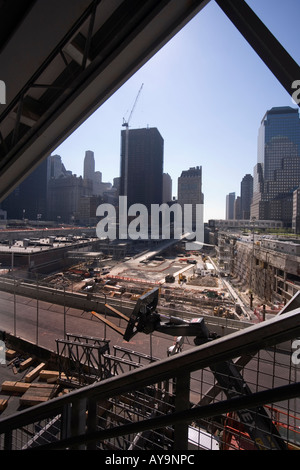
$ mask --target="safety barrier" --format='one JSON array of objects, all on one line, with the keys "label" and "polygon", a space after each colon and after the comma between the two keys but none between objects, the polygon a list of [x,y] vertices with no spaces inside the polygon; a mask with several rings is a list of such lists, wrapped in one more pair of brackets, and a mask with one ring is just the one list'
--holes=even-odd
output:
[{"label": "safety barrier", "polygon": [[[61,397],[55,398],[42,405],[37,405],[0,421],[0,449],[21,449],[30,448],[47,449],[72,448],[105,450],[110,449],[126,451],[141,449],[152,449],[168,451],[194,449],[282,449],[299,448],[299,434],[294,432],[298,425],[300,397],[299,364],[296,338],[300,336],[300,307],[280,314],[272,319],[167,358],[106,379],[71,392]],[[280,415],[280,427],[278,418],[274,419],[274,408]],[[233,440],[233,430],[238,430]]]}]

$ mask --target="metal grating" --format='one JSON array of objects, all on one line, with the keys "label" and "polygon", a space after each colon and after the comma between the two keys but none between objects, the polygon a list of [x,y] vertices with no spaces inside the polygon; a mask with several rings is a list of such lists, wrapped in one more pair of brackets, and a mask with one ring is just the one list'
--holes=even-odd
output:
[{"label": "metal grating", "polygon": [[160,361],[151,362],[146,356],[142,358],[145,363],[131,356],[130,351],[116,348],[115,363],[130,365],[131,370],[123,372],[121,368],[115,366],[116,375],[84,387],[0,421],[0,449],[20,449],[33,446],[43,449],[70,448],[129,451],[138,449],[167,451],[207,449],[212,450],[300,449],[299,415],[300,393],[298,346],[300,308],[296,309],[254,326]]}]

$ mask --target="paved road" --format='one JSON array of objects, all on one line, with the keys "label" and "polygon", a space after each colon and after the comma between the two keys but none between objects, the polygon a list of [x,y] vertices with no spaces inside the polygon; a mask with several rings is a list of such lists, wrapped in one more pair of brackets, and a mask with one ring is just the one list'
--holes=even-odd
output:
[{"label": "paved road", "polygon": [[[56,344],[55,339],[64,339],[64,329],[69,333],[109,339],[111,345],[119,345],[146,354],[151,354],[151,350],[155,357],[161,358],[166,357],[166,352],[168,347],[173,344],[174,337],[159,334],[147,335],[141,334],[137,334],[129,343],[124,341],[121,335],[120,335],[87,312],[71,308],[66,308],[64,313],[64,307],[57,305],[20,296],[16,296],[14,301],[14,295],[5,292],[1,292],[0,305],[0,329],[13,334],[16,329],[16,335],[46,348],[56,351]],[[117,319],[112,320],[121,328],[125,328],[126,323]],[[14,306],[16,306],[16,314],[14,317]],[[16,323],[13,321],[16,317]]]}]

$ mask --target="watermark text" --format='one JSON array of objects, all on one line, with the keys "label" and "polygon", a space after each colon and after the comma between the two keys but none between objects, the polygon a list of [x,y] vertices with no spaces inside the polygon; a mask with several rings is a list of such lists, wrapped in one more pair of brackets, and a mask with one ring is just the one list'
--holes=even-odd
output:
[{"label": "watermark text", "polygon": [[124,240],[130,239],[133,240],[178,240],[183,239],[187,240],[186,247],[187,250],[199,250],[203,247],[204,237],[203,208],[203,204],[185,204],[182,206],[177,203],[171,205],[165,204],[151,204],[151,209],[150,213],[145,205],[137,203],[127,207],[127,196],[120,196],[118,208],[108,203],[100,204],[96,211],[96,216],[101,218],[96,227],[96,232],[99,239],[108,238],[113,241],[117,239]]},{"label": "watermark text", "polygon": [[292,101],[294,101],[298,106],[300,103],[300,80],[294,80],[292,84],[292,89],[295,90],[292,94]]},{"label": "watermark text", "polygon": [[300,339],[299,339],[292,341],[292,349],[296,349],[295,350],[292,354],[292,358],[291,359],[293,364],[295,365],[299,365],[300,363]]},{"label": "watermark text", "polygon": [[2,80],[0,80],[0,104],[6,104],[6,86],[4,81]]},{"label": "watermark text", "polygon": [[1,339],[0,341],[0,365],[6,363],[6,349],[5,344]]}]

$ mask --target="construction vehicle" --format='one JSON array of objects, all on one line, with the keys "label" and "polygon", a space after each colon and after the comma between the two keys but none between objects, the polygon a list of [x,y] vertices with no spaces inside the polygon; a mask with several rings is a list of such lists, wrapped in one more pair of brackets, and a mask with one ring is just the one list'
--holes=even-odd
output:
[{"label": "construction vehicle", "polygon": [[[174,348],[168,349],[168,355],[172,355],[181,351],[183,341],[179,337],[189,336],[194,336],[194,344],[198,346],[217,339],[217,335],[209,330],[206,326],[203,318],[196,318],[191,321],[187,321],[183,319],[171,316],[170,317],[159,314],[156,309],[158,304],[159,290],[157,287],[139,297],[129,318],[123,314],[110,306],[110,308],[113,312],[128,322],[125,331],[97,313],[93,312],[92,313],[109,325],[109,326],[122,335],[124,340],[128,342],[138,333],[150,334],[155,331],[177,337],[177,344],[175,341]],[[266,410],[264,406],[257,406],[250,409],[237,411],[237,414],[247,433],[253,442],[256,449],[287,450],[287,446],[281,437],[275,425]],[[244,395],[251,395],[251,390],[236,366],[231,359],[209,366],[217,381],[229,399],[233,399]]]},{"label": "construction vehicle", "polygon": [[166,274],[165,281],[167,283],[174,283],[175,281],[175,277],[173,275],[169,274],[167,276]]},{"label": "construction vehicle", "polygon": [[215,306],[213,312],[214,312],[214,316],[219,317],[227,318],[232,319],[234,318],[234,313],[229,309],[225,307],[221,306]]},{"label": "construction vehicle", "polygon": [[186,276],[181,273],[180,273],[178,277],[178,283],[180,284],[182,282],[187,282],[187,280]]}]

